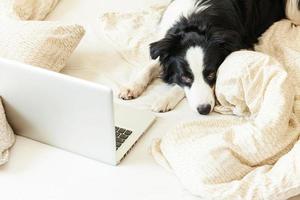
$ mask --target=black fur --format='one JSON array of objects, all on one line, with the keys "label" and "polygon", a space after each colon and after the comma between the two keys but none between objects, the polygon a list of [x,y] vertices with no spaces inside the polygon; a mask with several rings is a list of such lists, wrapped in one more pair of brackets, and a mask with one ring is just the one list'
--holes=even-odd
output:
[{"label": "black fur", "polygon": [[204,51],[204,69],[203,73],[205,81],[211,86],[215,85],[216,77],[216,73],[219,67],[226,57],[234,51],[252,48],[264,31],[275,22],[285,17],[285,6],[286,0],[206,0],[202,1],[212,6],[198,13],[193,13],[188,17],[182,17],[166,34],[164,38],[159,41],[150,44],[150,54],[153,60],[158,58],[162,67],[162,79],[169,84],[177,84],[183,87],[187,86],[190,87],[194,78],[185,57],[187,49],[193,46],[201,46]]}]

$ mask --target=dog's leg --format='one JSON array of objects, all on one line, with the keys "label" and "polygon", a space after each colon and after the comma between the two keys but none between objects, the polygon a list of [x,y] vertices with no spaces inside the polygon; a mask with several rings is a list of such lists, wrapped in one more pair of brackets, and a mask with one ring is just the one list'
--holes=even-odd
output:
[{"label": "dog's leg", "polygon": [[151,109],[156,112],[166,112],[170,111],[175,108],[178,103],[185,97],[185,94],[183,89],[177,85],[176,85],[171,88],[171,89],[166,95],[160,98],[156,101],[153,104]]},{"label": "dog's leg", "polygon": [[124,87],[121,88],[119,92],[119,98],[126,100],[134,99],[135,98],[139,97],[151,82],[153,79],[159,76],[160,68],[160,66],[158,62],[156,61],[154,62],[142,70],[133,81],[129,82],[129,84]]}]

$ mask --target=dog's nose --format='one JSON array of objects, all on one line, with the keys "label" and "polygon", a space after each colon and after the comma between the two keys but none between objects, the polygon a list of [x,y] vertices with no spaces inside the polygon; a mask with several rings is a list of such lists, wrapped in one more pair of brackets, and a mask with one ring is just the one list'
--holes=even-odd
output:
[{"label": "dog's nose", "polygon": [[210,113],[211,109],[211,105],[209,104],[204,104],[206,105],[201,105],[197,108],[198,112],[202,115],[208,115]]}]

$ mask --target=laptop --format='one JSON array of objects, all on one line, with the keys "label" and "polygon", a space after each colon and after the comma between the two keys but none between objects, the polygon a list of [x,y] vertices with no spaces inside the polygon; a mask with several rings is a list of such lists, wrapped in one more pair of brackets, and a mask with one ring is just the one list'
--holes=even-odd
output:
[{"label": "laptop", "polygon": [[0,96],[2,97],[8,120],[16,134],[59,148],[66,150],[100,161],[113,165],[117,165],[154,121],[155,117],[151,112],[140,110],[113,103],[113,94],[111,89],[102,85],[83,80],[58,73],[9,60],[0,59]]}]

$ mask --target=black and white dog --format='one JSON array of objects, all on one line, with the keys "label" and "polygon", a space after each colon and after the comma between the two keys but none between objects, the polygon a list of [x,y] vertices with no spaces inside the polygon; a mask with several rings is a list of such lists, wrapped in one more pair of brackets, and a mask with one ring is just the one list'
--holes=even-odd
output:
[{"label": "black and white dog", "polygon": [[139,76],[125,87],[120,90],[119,97],[123,99],[132,99],[138,97],[146,88],[151,81],[156,77],[160,76],[166,83],[175,85],[170,92],[154,103],[152,109],[158,112],[165,112],[172,109],[186,96],[192,109],[204,115],[209,114],[215,105],[214,86],[218,69],[221,64],[228,55],[233,52],[242,49],[249,49],[255,44],[263,32],[275,22],[286,17],[286,13],[298,11],[300,5],[299,0],[174,0],[168,7],[164,14],[160,24],[160,35],[158,41],[150,44],[150,55],[154,62],[143,70]]}]

